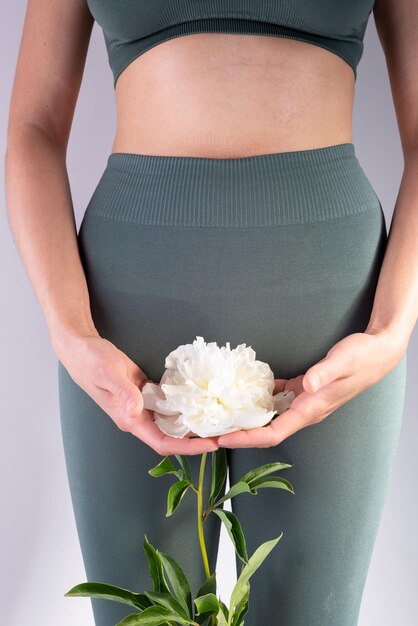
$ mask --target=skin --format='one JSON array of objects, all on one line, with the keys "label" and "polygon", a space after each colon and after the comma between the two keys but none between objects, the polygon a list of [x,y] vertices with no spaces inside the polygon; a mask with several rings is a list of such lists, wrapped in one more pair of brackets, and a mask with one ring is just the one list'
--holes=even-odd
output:
[{"label": "skin", "polygon": [[[275,392],[290,388],[297,394],[290,408],[268,426],[206,439],[186,437],[182,440],[164,435],[153,421],[151,412],[143,409],[141,389],[147,378],[145,372],[115,345],[99,335],[92,320],[87,287],[77,248],[77,234],[66,162],[66,151],[93,24],[85,0],[28,0],[11,98],[5,164],[6,197],[9,221],[20,255],[45,317],[53,349],[76,383],[85,390],[121,429],[141,439],[161,455],[196,454],[223,447],[270,447],[303,428],[320,422],[334,410],[385,376],[404,355],[418,315],[418,80],[416,69],[418,57],[418,4],[405,0],[376,0],[374,18],[386,60],[404,159],[404,169],[390,228],[389,239],[366,332],[349,335],[332,347],[322,360],[294,379],[275,381]],[[116,84],[117,126],[112,151],[149,154],[205,156],[219,158],[308,149],[352,141],[352,113],[355,77],[349,65],[334,53],[311,44],[283,38],[249,35],[203,33],[171,39],[139,56],[124,71]]]}]

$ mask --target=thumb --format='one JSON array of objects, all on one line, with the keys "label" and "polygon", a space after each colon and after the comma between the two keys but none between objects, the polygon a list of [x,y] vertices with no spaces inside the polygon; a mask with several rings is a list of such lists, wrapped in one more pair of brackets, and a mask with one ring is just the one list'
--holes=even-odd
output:
[{"label": "thumb", "polygon": [[126,405],[126,410],[128,417],[135,418],[139,416],[143,412],[144,403],[142,395],[140,389],[132,383],[133,387],[130,393],[129,398]]},{"label": "thumb", "polygon": [[344,374],[344,364],[342,359],[338,357],[338,353],[329,353],[317,363],[308,369],[303,377],[303,386],[305,391],[309,393],[314,393],[334,380]]},{"label": "thumb", "polygon": [[112,373],[112,378],[108,383],[108,387],[111,392],[124,406],[128,417],[137,417],[142,413],[144,403],[141,391],[137,385],[122,371],[115,369]]}]

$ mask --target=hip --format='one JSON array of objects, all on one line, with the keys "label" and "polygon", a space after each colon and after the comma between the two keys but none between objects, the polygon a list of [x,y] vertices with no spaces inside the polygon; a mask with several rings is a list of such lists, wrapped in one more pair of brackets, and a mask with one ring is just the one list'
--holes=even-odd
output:
[{"label": "hip", "polygon": [[347,143],[315,149],[235,158],[153,156],[131,153],[112,153],[87,206],[78,235],[80,254],[88,283],[93,318],[99,331],[135,359],[148,354],[148,375],[152,378],[162,374],[164,356],[179,344],[190,342],[199,334],[209,341],[246,343],[256,350],[258,358],[268,361],[277,377],[296,376],[322,357],[335,342],[351,332],[362,332],[367,325],[388,237],[381,202],[356,157],[353,144]]}]

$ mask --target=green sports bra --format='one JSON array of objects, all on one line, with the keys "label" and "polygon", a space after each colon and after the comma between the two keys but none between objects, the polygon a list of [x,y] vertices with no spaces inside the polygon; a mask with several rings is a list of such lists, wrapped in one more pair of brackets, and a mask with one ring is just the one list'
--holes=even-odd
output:
[{"label": "green sports bra", "polygon": [[355,80],[357,76],[357,66],[363,54],[363,40],[369,17],[375,0],[87,0],[91,14],[103,31],[109,62],[114,78],[113,87],[124,69],[136,58],[151,48],[169,39],[194,33],[208,32],[270,35],[301,40],[327,49],[343,58],[353,68]]}]

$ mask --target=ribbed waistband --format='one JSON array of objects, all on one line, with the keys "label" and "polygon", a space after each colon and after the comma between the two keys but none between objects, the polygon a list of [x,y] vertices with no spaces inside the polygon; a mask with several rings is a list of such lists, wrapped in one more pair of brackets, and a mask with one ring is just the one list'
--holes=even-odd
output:
[{"label": "ribbed waistband", "polygon": [[312,222],[341,217],[380,206],[379,198],[359,163],[352,142],[318,148],[233,158],[149,155],[117,152],[109,154],[106,167],[87,207],[87,212],[109,218],[151,225],[241,227],[251,227]]}]

